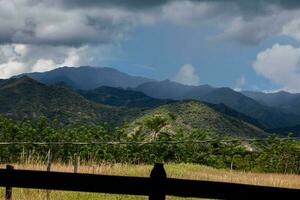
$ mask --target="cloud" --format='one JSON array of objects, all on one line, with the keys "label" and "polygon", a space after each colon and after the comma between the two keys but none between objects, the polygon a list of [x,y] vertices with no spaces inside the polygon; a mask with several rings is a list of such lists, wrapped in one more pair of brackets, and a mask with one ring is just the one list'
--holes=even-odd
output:
[{"label": "cloud", "polygon": [[299,24],[300,12],[299,7],[300,3],[289,1],[251,1],[246,1],[242,0],[236,1],[226,1],[217,0],[213,1],[171,1],[163,6],[162,8],[160,20],[164,20],[173,23],[177,25],[192,26],[198,27],[204,25],[212,26],[220,32],[208,38],[211,41],[230,41],[237,42],[244,45],[256,45],[267,38],[275,36],[285,35],[300,41],[300,28]]},{"label": "cloud", "polygon": [[289,36],[299,41],[300,41],[300,20],[298,17],[294,19],[289,21],[288,23],[283,26],[282,30],[282,34],[285,35]]},{"label": "cloud", "polygon": [[218,23],[216,19],[218,19],[222,16],[223,18],[228,13],[226,12],[221,12],[222,8],[223,10],[222,4],[219,3],[203,2],[196,3],[192,1],[175,1],[168,4],[167,4],[162,7],[161,16],[161,20],[165,20],[169,22],[171,22],[178,25],[192,25],[207,24],[212,22],[210,21],[214,21],[214,23]]},{"label": "cloud", "polygon": [[[158,7],[166,4],[174,2],[178,2],[180,0],[154,0],[150,1],[132,0],[121,1],[119,0],[84,0],[86,1],[78,0],[61,0],[62,4],[67,7],[93,7],[102,6],[100,7],[107,6],[115,6],[130,9],[149,9],[154,7]],[[282,8],[287,9],[294,9],[300,7],[300,2],[297,0],[254,0],[248,1],[250,0],[191,0],[191,2],[203,2],[224,3],[234,5],[238,7],[246,13],[254,13],[263,12],[265,6],[270,5],[275,5]]]},{"label": "cloud", "polygon": [[84,0],[86,1],[78,0],[62,0],[62,5],[66,7],[76,8],[81,7],[112,7],[110,6],[124,8],[132,10],[150,9],[154,7],[160,6],[169,2],[173,0],[153,0],[149,1],[133,0],[125,0],[127,1],[119,0]]},{"label": "cloud", "polygon": [[241,87],[245,85],[246,83],[246,79],[244,75],[243,75],[237,79],[235,85],[234,90],[239,91],[241,91]]},{"label": "cloud", "polygon": [[247,45],[254,45],[269,37],[280,35],[285,35],[300,40],[300,10],[300,2],[289,0],[276,0],[272,1],[266,0],[211,0],[155,0],[151,1],[131,0],[126,1],[114,0],[60,0],[56,1],[46,0],[41,1],[31,0],[0,1],[0,77],[8,77],[17,73],[33,71],[42,71],[62,65],[90,65],[96,55],[103,56],[104,49],[118,44],[132,28],[142,25],[146,25],[158,23],[171,23],[177,26],[191,26],[200,27],[204,25],[214,26],[219,32],[213,39],[217,39],[235,41]]},{"label": "cloud", "polygon": [[78,46],[88,44],[106,44],[122,38],[123,35],[130,27],[143,20],[143,15],[141,14],[111,7],[112,8],[103,8],[99,7],[86,9],[88,8],[67,9],[56,3],[50,3],[53,1],[40,1],[33,4],[31,0],[24,0],[20,1],[0,1],[0,43],[44,44],[53,45],[59,45]]},{"label": "cloud", "polygon": [[[24,44],[32,44],[76,46],[102,44],[109,44],[121,40],[126,32],[132,28],[139,25],[163,21],[171,22],[181,25],[188,25],[193,24],[197,26],[202,23],[215,24],[219,26],[230,26],[228,27],[222,27],[225,31],[225,35],[230,38],[235,38],[244,42],[252,43],[260,40],[270,35],[281,31],[282,23],[287,23],[286,19],[282,12],[288,13],[293,12],[299,7],[298,1],[281,1],[255,0],[251,1],[245,0],[234,1],[216,0],[212,1],[204,0],[157,0],[149,1],[131,0],[127,1],[113,0],[87,0],[83,1],[75,0],[61,0],[57,1],[45,0],[41,1],[31,0],[19,0],[15,1],[0,1],[0,44],[9,44],[13,43]],[[271,22],[276,21],[276,26]],[[250,37],[249,41],[245,40]]]},{"label": "cloud", "polygon": [[28,45],[20,44],[9,44],[7,45],[0,45],[0,78],[8,78],[14,75],[22,73],[33,72],[40,72],[47,71],[63,66],[77,66],[89,64],[93,65],[94,59],[95,58],[99,59],[106,54],[106,48],[85,46],[79,47],[53,46]]},{"label": "cloud", "polygon": [[253,67],[256,73],[270,80],[275,83],[282,85],[283,89],[292,92],[300,92],[300,64],[299,66],[300,58],[300,48],[294,47],[290,45],[284,45],[276,44],[271,47],[259,53],[254,63],[253,62]]},{"label": "cloud", "polygon": [[195,68],[190,64],[185,64],[180,68],[175,77],[174,80],[175,81],[182,84],[189,85],[199,85],[199,77],[197,73],[196,72]]},{"label": "cloud", "polygon": [[[134,27],[139,25],[164,21],[175,23],[179,25],[194,25],[198,26],[204,23],[209,24],[214,24],[224,30],[223,38],[235,39],[244,43],[249,44],[256,43],[269,36],[281,32],[283,26],[293,19],[297,19],[299,15],[293,18],[291,13],[295,13],[300,4],[298,1],[279,1],[256,0],[252,1],[244,0],[234,1],[216,0],[212,1],[204,0],[161,0],[147,1],[131,0],[127,1],[111,0],[100,0],[102,1],[90,0],[83,1],[75,0],[65,0],[55,1],[45,0],[41,1],[31,0],[19,0],[17,1],[0,1],[0,44],[32,44],[76,46],[102,44],[110,44],[122,39],[127,31]],[[293,37],[293,33],[288,35]],[[276,25],[273,24],[274,20]]]}]

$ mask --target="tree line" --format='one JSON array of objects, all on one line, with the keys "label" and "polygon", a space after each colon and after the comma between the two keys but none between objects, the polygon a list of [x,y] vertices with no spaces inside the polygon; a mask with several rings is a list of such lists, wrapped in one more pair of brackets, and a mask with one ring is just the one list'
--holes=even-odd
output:
[{"label": "tree line", "polygon": [[[42,116],[37,122],[32,122],[27,119],[17,122],[0,116],[0,142],[18,142],[22,141],[33,142],[126,142],[123,144],[114,144],[76,145],[72,144],[56,145],[38,145],[30,144],[22,145],[18,144],[10,145],[0,145],[0,163],[17,162],[25,162],[29,159],[35,159],[39,161],[45,161],[47,153],[50,149],[52,153],[52,157],[55,162],[71,162],[74,158],[74,154],[79,155],[81,162],[102,162],[140,164],[152,164],[156,162],[191,163],[195,163],[210,166],[217,168],[224,168],[248,171],[266,172],[287,173],[300,173],[300,142],[290,136],[284,139],[274,136],[270,136],[266,140],[258,141],[251,141],[235,140],[229,141],[232,137],[225,135],[213,135],[209,134],[209,130],[202,130],[196,129],[189,131],[179,129],[172,134],[166,133],[161,129],[166,125],[166,121],[163,117],[157,116],[153,116],[146,119],[140,126],[146,127],[148,132],[140,132],[141,128],[129,133],[128,130],[128,125],[113,128],[105,123],[96,126],[80,125],[69,127],[64,127],[56,120],[49,122]],[[197,143],[191,142],[172,144],[166,143],[170,141],[206,141],[208,142]],[[146,142],[151,140],[155,143],[143,144],[134,142]]]}]

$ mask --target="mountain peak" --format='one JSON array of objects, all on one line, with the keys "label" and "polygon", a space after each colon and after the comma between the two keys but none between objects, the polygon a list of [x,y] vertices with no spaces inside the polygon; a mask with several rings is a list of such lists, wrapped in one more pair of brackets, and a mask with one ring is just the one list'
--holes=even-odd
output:
[{"label": "mountain peak", "polygon": [[[45,84],[52,85],[59,83],[63,83],[68,86],[75,89],[87,90],[94,89],[101,86],[119,87],[126,88],[134,88],[143,83],[148,82],[153,80],[147,78],[129,75],[125,73],[119,71],[113,68],[103,67],[94,67],[86,66],[74,67],[70,67],[64,66],[47,72],[31,73],[25,74],[28,76],[36,80]],[[16,77],[23,76],[20,75]]]}]

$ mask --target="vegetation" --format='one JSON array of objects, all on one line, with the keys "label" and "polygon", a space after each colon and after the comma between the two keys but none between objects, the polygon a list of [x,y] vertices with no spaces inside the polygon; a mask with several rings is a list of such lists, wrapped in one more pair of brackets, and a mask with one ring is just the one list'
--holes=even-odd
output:
[{"label": "vegetation", "polygon": [[8,79],[0,84],[0,113],[15,120],[21,120],[25,117],[33,121],[37,121],[40,116],[45,116],[47,120],[52,120],[57,119],[61,125],[87,124],[91,125],[96,124],[100,124],[104,122],[108,122],[113,125],[115,125],[129,119],[133,116],[136,116],[140,109],[127,109],[98,104],[91,102],[73,90],[59,86],[49,86],[38,82],[28,77],[24,76],[24,77]]},{"label": "vegetation", "polygon": [[82,96],[83,96],[87,99],[97,103],[114,106],[122,107],[126,107],[133,108],[131,107],[147,108],[151,108],[163,105],[175,101],[169,100],[162,100],[153,98],[146,95],[140,92],[139,92],[132,90],[126,90],[121,88],[117,88],[105,86],[103,86],[93,90],[84,91],[84,90],[79,91]]},{"label": "vegetation", "polygon": [[[262,129],[258,128],[259,124],[255,120],[233,110],[223,105],[216,105],[190,100],[177,102],[165,100],[157,100],[138,92],[130,91],[114,88],[104,87],[82,93],[85,97],[76,92],[66,87],[45,85],[25,76],[24,77],[8,79],[0,84],[0,113],[17,121],[21,121],[24,117],[34,122],[38,120],[39,116],[44,116],[50,122],[56,119],[61,126],[88,125],[98,126],[106,122],[112,127],[121,126],[126,122],[132,127],[136,127],[135,123],[157,113],[168,118],[168,129],[174,131],[180,128],[189,131],[195,128],[203,130],[210,129],[210,133],[215,134],[226,134],[235,136],[258,137],[266,135]],[[98,104],[100,103],[108,103],[112,105]]]},{"label": "vegetation", "polygon": [[[48,142],[97,142],[106,142],[110,141],[123,142],[123,144],[111,144],[77,145],[68,144],[55,146],[26,144],[27,145],[1,145],[0,158],[2,163],[17,162],[23,162],[29,159],[33,158],[38,160],[45,161],[48,150],[51,149],[54,161],[67,163],[73,161],[75,152],[79,155],[82,162],[96,162],[125,163],[138,164],[160,162],[189,163],[195,163],[210,166],[217,168],[228,168],[249,171],[289,173],[300,173],[300,155],[299,142],[290,138],[285,140],[280,138],[270,137],[266,140],[253,142],[243,142],[238,140],[226,141],[233,138],[217,135],[212,135],[207,132],[196,129],[186,132],[180,128],[171,134],[164,131],[168,124],[164,117],[160,116],[153,116],[153,118],[147,119],[140,125],[141,128],[132,133],[127,133],[128,127],[119,127],[112,129],[105,124],[98,126],[86,126],[62,127],[55,121],[48,123],[45,118],[40,118],[37,123],[32,123],[28,120],[24,120],[18,123],[0,116],[0,141],[12,142],[17,141]],[[189,142],[174,144],[168,144],[169,141],[187,141]],[[150,142],[154,142],[150,144],[136,143],[139,142]],[[204,142],[197,143],[191,142],[196,140]],[[147,133],[140,131],[150,129]]]},{"label": "vegetation", "polygon": [[[234,171],[229,170],[217,169],[205,166],[193,164],[179,164],[169,163],[164,166],[169,177],[198,180],[221,181],[228,182],[249,184],[270,186],[277,187],[300,188],[300,176],[296,175],[272,174],[255,173]],[[103,174],[110,175],[133,176],[139,176],[148,177],[153,166],[151,165],[141,165],[119,164],[103,163],[99,164],[91,163],[85,163],[85,165],[81,165],[78,169],[79,173]],[[50,191],[50,199],[57,200],[55,199],[64,200],[86,200],[90,199],[101,200],[146,200],[147,197],[120,195],[115,195],[91,193],[68,192],[62,191]],[[13,199],[24,200],[33,200],[31,199],[40,200],[45,199],[46,194],[45,190],[39,190],[23,189],[13,188]],[[46,166],[42,163],[35,163],[18,164],[14,164],[14,167],[18,169],[45,170]],[[55,171],[73,172],[73,166],[71,165],[54,164],[51,169]],[[189,198],[167,197],[168,200],[192,200]],[[4,199],[4,188],[0,188],[0,199]],[[1,168],[6,166],[0,166]]]},{"label": "vegetation", "polygon": [[[189,86],[167,80],[163,81],[159,81],[147,82],[140,85],[135,90],[142,92],[147,95],[155,98],[179,100],[193,99],[211,103],[214,104],[218,104],[222,103],[231,108],[237,111],[255,119],[266,129],[273,129],[283,127],[288,127],[298,125],[300,124],[300,118],[298,114],[287,112],[283,110],[277,106],[271,107],[264,105],[257,101],[240,93],[229,88],[223,87],[217,88],[207,85],[193,86]],[[292,109],[295,111],[298,104],[294,103]]]},{"label": "vegetation", "polygon": [[[160,116],[166,119],[167,126],[164,126],[163,131],[171,134],[177,132],[181,129],[187,132],[190,131],[190,133],[194,129],[207,130],[208,133],[213,134],[225,135],[239,137],[263,137],[267,135],[263,130],[257,127],[252,124],[238,118],[230,116],[236,113],[229,113],[225,110],[226,114],[221,112],[216,111],[217,107],[197,101],[191,100],[183,101],[164,105],[154,109],[152,109],[147,112],[142,116],[138,118],[131,124],[134,128],[138,127],[141,123],[150,119],[155,119]],[[147,124],[143,128],[147,129],[148,128]],[[148,132],[148,130],[141,130],[144,132]]]},{"label": "vegetation", "polygon": [[[79,155],[82,162],[101,162],[139,164],[151,164],[155,162],[194,163],[220,168],[235,169],[247,171],[293,173],[300,173],[300,142],[291,138],[284,139],[275,137],[259,128],[259,123],[253,119],[233,110],[222,104],[215,105],[192,100],[178,101],[173,102],[157,100],[137,92],[106,87],[86,92],[98,101],[110,102],[116,106],[104,105],[90,101],[75,91],[65,87],[44,85],[26,76],[0,81],[0,111],[5,117],[0,116],[0,142],[64,142],[68,143],[79,142],[98,143],[96,144],[77,145],[71,144],[41,145],[29,144],[0,145],[0,162],[23,162],[31,158],[44,161],[50,148],[54,161],[67,163],[73,160],[75,154]],[[265,138],[261,141],[242,141],[248,138]],[[186,141],[181,143],[171,143],[175,141]],[[233,137],[240,139],[232,141]]]}]

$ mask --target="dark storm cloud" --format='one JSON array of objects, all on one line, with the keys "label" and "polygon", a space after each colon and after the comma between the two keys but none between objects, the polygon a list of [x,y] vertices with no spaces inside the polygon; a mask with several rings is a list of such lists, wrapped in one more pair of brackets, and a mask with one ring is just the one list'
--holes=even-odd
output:
[{"label": "dark storm cloud", "polygon": [[[94,7],[96,6],[107,7],[111,6],[116,7],[120,7],[130,9],[150,9],[154,7],[158,7],[166,4],[170,2],[179,1],[181,0],[62,0],[62,4],[66,7]],[[256,13],[264,11],[267,6],[274,5],[280,7],[284,9],[295,9],[300,7],[300,0],[192,0],[190,1],[197,2],[220,3],[230,4],[238,6],[240,9],[246,13]]]},{"label": "dark storm cloud", "polygon": [[21,44],[50,45],[80,46],[86,44],[107,44],[112,42],[121,38],[124,32],[135,23],[137,17],[132,12],[120,10],[112,8],[102,8],[98,7],[92,8],[85,8],[69,9],[62,6],[58,2],[50,1],[21,0],[19,1],[0,1],[0,44],[21,43]]},{"label": "dark storm cloud", "polygon": [[[121,39],[126,31],[136,25],[143,23],[145,17],[146,21],[150,19],[159,21],[165,16],[162,9],[174,3],[181,4],[186,1],[166,0],[66,0],[58,0],[54,1],[48,0],[27,0],[5,1],[0,1],[0,44],[19,43],[23,44],[79,46],[87,44],[108,44]],[[242,16],[245,21],[250,21],[253,17],[268,15],[270,11],[269,7],[274,6],[283,10],[288,9],[292,10],[300,7],[300,1],[292,0],[212,0],[190,0],[196,7],[198,3],[216,4],[221,5],[211,13],[201,18],[202,21],[217,15]],[[167,13],[169,17],[167,20],[172,21],[172,17],[177,18],[174,20],[180,20],[176,15],[178,10],[174,10],[174,14]],[[194,13],[186,9],[183,16],[192,15],[197,16],[198,9]],[[181,7],[175,7],[180,11]],[[201,20],[195,19],[196,22]],[[188,18],[193,20],[193,17]]]},{"label": "dark storm cloud", "polygon": [[63,0],[62,2],[64,6],[73,8],[76,7],[92,7],[96,6],[107,7],[113,6],[114,7],[121,7],[131,9],[147,9],[166,4],[168,2],[172,0],[97,0]]}]

